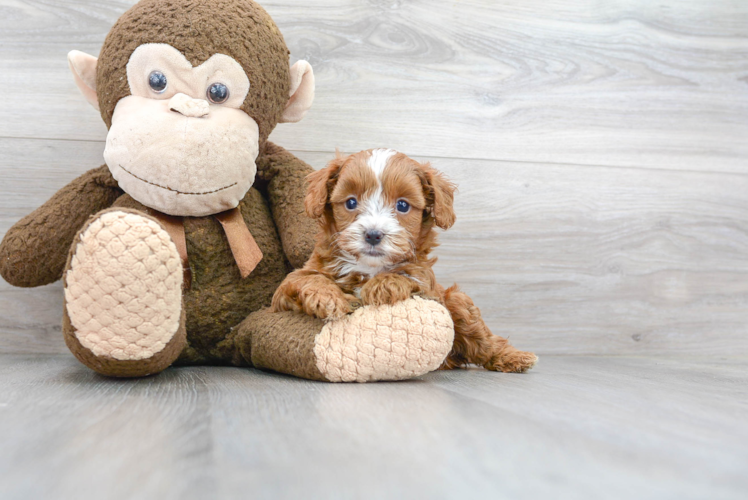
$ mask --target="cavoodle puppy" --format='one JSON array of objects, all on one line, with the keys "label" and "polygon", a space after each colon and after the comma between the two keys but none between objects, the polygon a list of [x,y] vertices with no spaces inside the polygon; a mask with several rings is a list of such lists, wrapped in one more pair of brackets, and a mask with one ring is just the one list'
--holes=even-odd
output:
[{"label": "cavoodle puppy", "polygon": [[437,283],[432,268],[437,259],[429,255],[437,245],[437,227],[447,229],[454,224],[453,198],[455,187],[444,175],[427,164],[422,164],[400,153],[387,149],[375,149],[332,160],[325,168],[309,175],[305,209],[309,216],[318,219],[320,227],[313,254],[304,267],[289,274],[273,296],[272,307],[274,311],[300,311],[321,318],[339,318],[349,313],[358,305],[375,305],[392,304],[415,295],[437,300],[449,310],[455,325],[454,347],[441,367],[446,369],[477,363],[490,370],[509,372],[525,372],[538,361],[534,354],[517,350],[503,338],[492,334],[471,299],[455,285],[446,289]]}]

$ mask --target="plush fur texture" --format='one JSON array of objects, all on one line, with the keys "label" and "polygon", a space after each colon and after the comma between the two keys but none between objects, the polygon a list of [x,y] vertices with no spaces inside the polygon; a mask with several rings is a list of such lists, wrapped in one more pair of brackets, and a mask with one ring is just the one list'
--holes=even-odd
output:
[{"label": "plush fur texture", "polygon": [[[230,330],[246,318],[248,314],[268,305],[274,291],[288,272],[288,267],[271,213],[264,198],[258,190],[252,188],[238,206],[251,233],[263,253],[263,258],[248,278],[242,278],[219,222],[213,217],[184,218],[184,223],[187,248],[192,277],[191,287],[184,292],[184,306],[186,313],[187,345],[177,362],[181,364],[228,363],[233,355],[233,346],[227,345],[224,341]],[[115,201],[114,207],[135,209],[140,212],[152,215],[152,210],[133,200],[128,194]]]},{"label": "plush fur texture", "polygon": [[323,321],[308,316],[290,313],[276,314],[263,310],[250,315],[230,333],[229,340],[236,348],[235,365],[247,365],[268,369],[312,380],[328,380],[317,367],[317,363],[314,354],[315,339],[324,326]]},{"label": "plush fur texture", "polygon": [[181,327],[183,271],[179,253],[168,232],[158,222],[139,213],[109,209],[93,220],[78,237],[64,280],[66,310],[79,342],[96,355],[121,360],[141,360],[151,358],[164,349]]},{"label": "plush fur texture", "polygon": [[[91,367],[101,374],[112,376],[142,376],[157,373],[168,367],[186,346],[185,315],[184,308],[180,308],[176,332],[171,336],[163,347],[157,347],[154,354],[144,357],[121,355],[99,355],[82,336],[87,332],[74,327],[69,313],[71,309],[75,312],[77,307],[68,307],[76,301],[66,300],[67,304],[63,311],[63,324],[62,328],[65,342],[72,353],[83,363]],[[89,290],[84,293],[71,282],[73,266],[71,262],[75,256],[77,260],[81,258],[79,246],[92,225],[101,222],[101,217],[89,219],[89,224],[84,225],[75,238],[70,250],[66,267],[68,271],[63,278],[66,294],[75,294],[78,298],[78,309],[87,307],[94,315],[83,311],[90,319],[111,324],[100,317],[114,311],[110,307],[107,311],[105,302],[113,296],[120,298],[116,292],[122,292],[122,287],[113,294],[105,294],[99,289],[96,294]],[[124,341],[111,333],[104,334],[101,330],[93,332],[95,342],[110,344]],[[103,214],[124,213],[141,216],[142,212],[118,209],[107,209]],[[126,347],[140,348],[136,342],[127,342]],[[121,284],[133,285],[131,278],[123,280]],[[152,220],[153,227],[159,227],[157,220]],[[79,277],[90,283],[85,274]],[[181,295],[177,292],[177,300],[181,302]],[[175,278],[181,283],[180,275]],[[150,315],[145,314],[146,322]],[[174,267],[179,267],[178,261]],[[129,310],[132,304],[127,304]],[[148,291],[141,287],[141,291]],[[91,297],[98,299],[93,301]],[[131,334],[136,332],[126,332]]]},{"label": "plush fur texture", "polygon": [[415,297],[395,303],[361,308],[339,320],[327,322],[315,340],[314,351],[317,369],[329,380],[336,382],[365,382],[375,380],[402,380],[438,369],[453,344],[454,336],[454,326],[449,313],[444,307],[435,301]]},{"label": "plush fur texture", "polygon": [[166,43],[179,50],[193,66],[198,66],[215,54],[225,54],[239,62],[250,78],[250,89],[241,108],[260,125],[260,152],[270,133],[279,121],[289,97],[289,52],[280,32],[270,16],[256,3],[244,0],[229,0],[219,3],[200,0],[142,0],[118,19],[106,38],[99,57],[96,86],[102,118],[109,128],[115,104],[130,93],[127,81],[126,66],[132,52],[143,43]]},{"label": "plush fur texture", "polygon": [[396,304],[363,308],[337,321],[324,321],[313,316],[288,311],[269,313],[265,310],[253,313],[229,335],[240,354],[237,359],[251,360],[252,365],[310,379],[338,382],[365,382],[379,380],[402,380],[436,370],[449,352],[454,340],[454,325],[448,311],[437,302],[416,297]]},{"label": "plush fur texture", "polygon": [[21,287],[36,287],[51,283],[60,279],[64,270],[69,249],[78,231],[91,215],[110,206],[123,192],[112,177],[107,166],[103,165],[82,175],[57,192],[52,198],[32,213],[18,221],[6,234],[0,246],[0,274],[10,284]]},{"label": "plush fur texture", "polygon": [[309,215],[318,219],[320,229],[313,255],[304,267],[291,273],[274,294],[272,308],[276,311],[299,311],[323,319],[338,319],[350,313],[360,303],[373,306],[392,305],[416,295],[436,300],[445,305],[452,317],[455,330],[453,349],[442,367],[451,368],[477,363],[487,369],[509,372],[525,372],[538,361],[534,354],[516,350],[506,340],[491,333],[471,299],[456,286],[446,289],[437,283],[432,267],[437,259],[429,256],[437,244],[436,227],[447,229],[455,222],[453,203],[455,186],[442,174],[427,164],[421,164],[400,153],[389,150],[370,150],[333,160],[326,168],[310,175],[305,207]]}]

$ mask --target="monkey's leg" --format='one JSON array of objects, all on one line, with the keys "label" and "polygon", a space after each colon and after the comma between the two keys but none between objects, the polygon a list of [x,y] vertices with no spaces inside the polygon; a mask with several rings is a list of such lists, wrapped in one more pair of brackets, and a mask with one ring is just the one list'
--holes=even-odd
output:
[{"label": "monkey's leg", "polygon": [[326,322],[301,313],[289,311],[274,313],[266,309],[251,314],[229,335],[236,346],[234,364],[255,366],[309,379],[336,382],[362,382],[384,380],[400,380],[415,377],[437,369],[452,347],[454,328],[447,310],[437,302],[416,297],[393,305],[366,306],[339,320]]},{"label": "monkey's leg", "polygon": [[169,235],[160,223],[140,212],[128,209],[107,209],[92,217],[74,239],[63,280],[65,295],[63,330],[66,343],[74,355],[85,365],[103,375],[123,377],[144,376],[162,371],[178,357],[186,343],[185,316],[182,305],[183,268],[177,248]]},{"label": "monkey's leg", "polygon": [[442,369],[455,368],[470,363],[484,366],[487,370],[522,373],[530,369],[537,363],[537,357],[532,353],[518,350],[509,344],[508,340],[493,334],[482,319],[480,312],[468,295],[460,291],[456,285],[444,291],[444,302],[452,317],[455,327],[455,337],[452,351],[442,366]]}]

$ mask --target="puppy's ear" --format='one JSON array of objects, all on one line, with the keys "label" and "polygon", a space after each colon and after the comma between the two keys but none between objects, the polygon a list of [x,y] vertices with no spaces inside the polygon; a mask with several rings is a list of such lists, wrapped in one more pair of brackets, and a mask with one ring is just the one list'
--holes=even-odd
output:
[{"label": "puppy's ear", "polygon": [[421,164],[423,171],[423,179],[427,202],[429,203],[433,217],[437,226],[445,230],[450,228],[454,224],[456,217],[453,207],[454,193],[456,189],[456,185],[449,180],[444,174],[430,166],[429,163]]},{"label": "puppy's ear", "polygon": [[329,195],[336,183],[339,172],[345,162],[346,158],[336,151],[336,158],[329,162],[325,168],[312,173],[307,176],[307,181],[309,184],[305,200],[305,210],[308,216],[315,219],[322,217],[329,200]]}]

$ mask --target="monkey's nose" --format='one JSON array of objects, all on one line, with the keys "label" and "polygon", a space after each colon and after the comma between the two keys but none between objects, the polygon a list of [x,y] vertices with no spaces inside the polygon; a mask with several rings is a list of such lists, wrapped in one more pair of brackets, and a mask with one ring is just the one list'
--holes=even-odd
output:
[{"label": "monkey's nose", "polygon": [[209,111],[209,105],[207,101],[202,99],[195,99],[183,93],[178,93],[170,99],[168,104],[170,110],[178,112],[187,117],[202,117],[208,115]]},{"label": "monkey's nose", "polygon": [[381,241],[383,237],[383,233],[377,230],[368,231],[365,235],[365,241],[371,245],[374,246],[378,245]]}]

